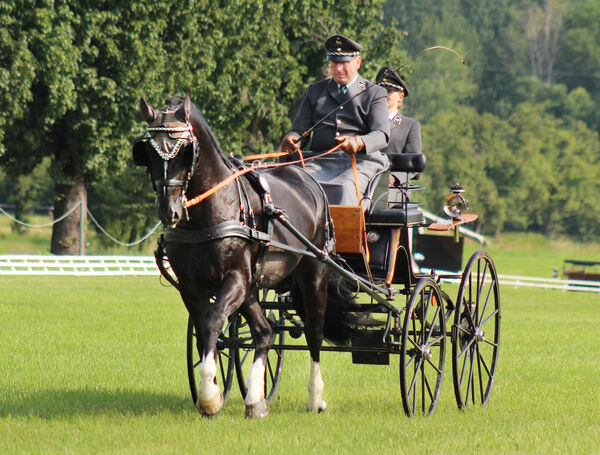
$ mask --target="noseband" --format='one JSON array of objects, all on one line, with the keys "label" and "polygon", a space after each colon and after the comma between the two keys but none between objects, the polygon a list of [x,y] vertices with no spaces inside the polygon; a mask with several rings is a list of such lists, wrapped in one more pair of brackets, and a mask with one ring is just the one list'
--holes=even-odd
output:
[{"label": "noseband", "polygon": [[[155,191],[162,189],[165,194],[168,187],[180,187],[182,190],[182,201],[185,207],[186,198],[185,193],[198,159],[197,148],[197,139],[193,133],[193,129],[191,124],[188,123],[184,126],[165,126],[147,127],[146,139],[163,161],[164,169],[164,179],[154,180]],[[192,161],[185,180],[177,179],[169,179],[167,173],[169,161],[176,157],[183,146],[188,141],[192,142],[193,151]],[[152,136],[151,133],[182,133],[171,151],[166,151],[162,149]]]}]

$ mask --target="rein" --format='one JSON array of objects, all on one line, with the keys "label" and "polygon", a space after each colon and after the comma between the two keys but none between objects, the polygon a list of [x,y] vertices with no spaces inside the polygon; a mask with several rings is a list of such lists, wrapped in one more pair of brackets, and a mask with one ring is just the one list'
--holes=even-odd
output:
[{"label": "rein", "polygon": [[[245,168],[239,169],[210,189],[199,195],[185,202],[185,207],[188,208],[198,204],[240,177],[250,172],[260,169],[267,169],[304,163],[306,161],[323,157],[332,153],[339,149],[342,144],[340,144],[321,154],[298,160],[284,163],[277,163],[263,164],[265,163],[254,164]],[[353,162],[355,163],[355,158]]]}]

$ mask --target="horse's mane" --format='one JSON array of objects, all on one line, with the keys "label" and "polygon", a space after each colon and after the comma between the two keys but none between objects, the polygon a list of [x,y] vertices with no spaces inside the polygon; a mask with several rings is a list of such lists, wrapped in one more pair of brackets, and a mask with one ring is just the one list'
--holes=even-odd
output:
[{"label": "horse's mane", "polygon": [[[190,114],[192,123],[198,123],[204,130],[208,137],[211,141],[218,152],[219,151],[223,156],[224,153],[220,146],[218,141],[212,130],[208,124],[205,118],[201,112],[192,101],[191,106],[191,110]],[[180,96],[173,96],[166,99],[165,102],[168,108],[175,111],[184,103],[184,98]]]}]

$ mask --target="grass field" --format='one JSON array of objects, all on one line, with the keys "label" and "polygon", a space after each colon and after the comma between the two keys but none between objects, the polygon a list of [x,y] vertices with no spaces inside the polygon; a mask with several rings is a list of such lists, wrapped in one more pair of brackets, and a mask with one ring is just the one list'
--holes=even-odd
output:
[{"label": "grass field", "polygon": [[[353,365],[349,354],[324,353],[322,364],[329,414],[314,416],[304,412],[308,374],[308,353],[287,351],[280,390],[268,417],[262,421],[248,421],[243,418],[243,404],[235,383],[230,399],[218,419],[203,419],[197,414],[189,396],[185,360],[186,312],[174,289],[161,287],[157,278],[0,277],[0,453],[121,453],[125,454],[172,453],[462,453],[600,453],[600,295],[534,289],[502,287],[502,331],[499,367],[489,406],[459,412],[454,401],[450,358],[448,354],[442,396],[433,416],[407,419],[402,410],[399,387],[398,358],[392,357],[390,366]],[[495,260],[499,273],[549,277],[565,258],[599,259],[600,246],[531,234],[499,236],[486,246]],[[47,254],[49,250],[49,228],[35,228],[22,235],[12,233],[6,220],[0,217],[0,254],[19,253]],[[88,254],[150,254],[155,242],[149,241],[142,250],[101,247],[93,234],[89,234]],[[479,245],[467,242],[464,261]],[[455,297],[456,288],[446,284],[443,289]]]},{"label": "grass field", "polygon": [[459,411],[454,402],[449,358],[439,406],[431,417],[405,418],[399,394],[398,359],[392,356],[391,366],[352,365],[349,354],[324,353],[322,363],[325,385],[324,397],[331,407],[327,415],[308,415],[304,410],[308,369],[308,353],[286,352],[282,384],[269,416],[263,421],[246,421],[243,416],[243,402],[235,388],[219,418],[203,419],[196,412],[189,397],[185,360],[185,310],[174,290],[162,287],[155,278],[0,277],[2,292],[0,312],[0,453],[368,453],[598,453],[600,442],[600,350],[600,296],[552,291],[502,288],[502,343],[496,383],[488,407]]}]

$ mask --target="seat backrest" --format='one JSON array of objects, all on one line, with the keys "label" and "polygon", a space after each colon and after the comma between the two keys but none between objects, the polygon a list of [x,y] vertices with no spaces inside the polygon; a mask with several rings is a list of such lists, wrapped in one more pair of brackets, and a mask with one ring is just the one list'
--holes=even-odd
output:
[{"label": "seat backrest", "polygon": [[390,161],[390,171],[395,172],[419,173],[423,172],[426,166],[426,160],[424,155],[420,153],[400,153],[396,154],[389,154],[388,157]]}]

